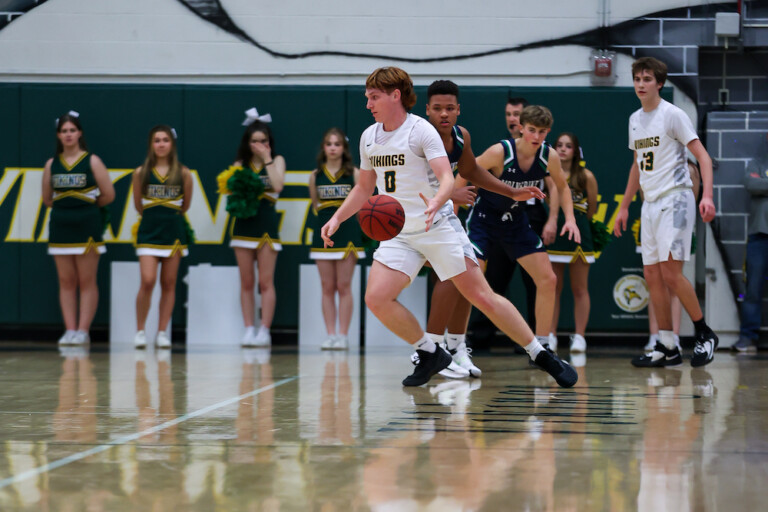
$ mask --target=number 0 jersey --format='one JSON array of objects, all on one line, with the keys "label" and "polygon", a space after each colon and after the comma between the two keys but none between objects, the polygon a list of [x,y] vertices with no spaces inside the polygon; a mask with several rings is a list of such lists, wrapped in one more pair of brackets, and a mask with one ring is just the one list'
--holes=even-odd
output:
[{"label": "number 0 jersey", "polygon": [[640,185],[643,191],[645,201],[653,202],[671,190],[693,188],[687,164],[686,145],[698,137],[688,116],[679,108],[662,99],[657,108],[650,112],[645,112],[642,108],[633,113],[629,119],[629,148],[636,152],[637,164],[640,171]]},{"label": "number 0 jersey", "polygon": [[[382,123],[375,123],[362,134],[360,143],[361,169],[376,171],[376,185],[380,194],[388,195],[398,200],[404,208],[406,218],[402,233],[410,233],[424,231],[427,217],[424,213],[426,207],[419,194],[423,194],[428,199],[434,197],[439,187],[439,182],[429,164],[429,160],[442,156],[447,156],[444,146],[436,129],[425,120],[409,113],[404,123],[393,132],[384,132]],[[452,212],[452,204],[449,200],[434,217],[434,222],[440,220],[446,211]]]}]

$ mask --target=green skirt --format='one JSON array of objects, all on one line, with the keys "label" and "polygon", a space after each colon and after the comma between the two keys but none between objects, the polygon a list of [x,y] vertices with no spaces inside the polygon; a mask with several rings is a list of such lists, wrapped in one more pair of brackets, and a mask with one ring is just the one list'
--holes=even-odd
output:
[{"label": "green skirt", "polygon": [[103,233],[104,227],[99,207],[94,203],[84,203],[80,206],[65,207],[54,205],[51,209],[49,225],[49,236],[48,253],[52,255],[81,255],[93,250],[101,254],[107,252],[103,239]]},{"label": "green skirt", "polygon": [[258,213],[254,216],[246,218],[234,218],[232,224],[230,234],[230,247],[242,247],[252,249],[257,249],[265,244],[269,244],[274,251],[280,251],[282,247],[279,234],[280,216],[275,208],[275,203],[267,199],[261,199],[259,206]]},{"label": "green skirt", "polygon": [[334,247],[324,248],[324,243],[321,237],[321,229],[324,224],[328,222],[338,208],[334,207],[327,207],[319,211],[316,218],[316,222],[313,233],[313,241],[309,257],[316,260],[340,260],[352,256],[359,258],[364,258],[366,254],[362,244],[362,233],[357,220],[357,216],[353,216],[342,223],[337,231],[331,238],[334,243]]},{"label": "green skirt", "polygon": [[595,255],[591,233],[590,222],[586,214],[578,210],[574,210],[575,220],[581,236],[581,243],[577,244],[566,236],[560,236],[559,234],[565,222],[564,215],[561,210],[558,215],[557,234],[555,241],[551,244],[547,246],[547,252],[552,263],[572,263],[579,259],[589,264],[595,262]]},{"label": "green skirt", "polygon": [[138,230],[136,244],[136,251],[138,256],[146,255],[166,258],[179,254],[183,256],[188,256],[188,247],[190,242],[185,218],[181,211],[161,206],[157,206],[144,210]]}]

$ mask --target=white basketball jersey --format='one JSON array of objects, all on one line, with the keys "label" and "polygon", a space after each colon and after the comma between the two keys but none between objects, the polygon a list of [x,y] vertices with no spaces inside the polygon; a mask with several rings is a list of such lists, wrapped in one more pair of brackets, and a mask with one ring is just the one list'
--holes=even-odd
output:
[{"label": "white basketball jersey", "polygon": [[[414,154],[410,147],[411,132],[415,129],[427,129],[419,123],[425,123],[439,137],[435,129],[425,120],[409,113],[405,122],[393,132],[383,132],[383,126],[380,122],[370,126],[361,137],[361,168],[365,168],[369,162],[376,175],[376,184],[379,194],[388,195],[398,200],[405,210],[405,223],[401,233],[424,232],[427,217],[424,213],[426,206],[419,194],[423,194],[428,199],[434,197],[439,187],[439,182],[429,164],[427,157]],[[433,223],[441,219],[443,210],[451,208],[447,204],[434,216]],[[376,143],[377,139],[387,141],[382,143]],[[443,155],[446,155],[443,147]]]},{"label": "white basketball jersey", "polygon": [[698,137],[688,116],[679,108],[662,99],[657,108],[650,112],[646,112],[641,108],[631,115],[629,121],[629,149],[636,151],[637,162],[640,172],[640,184],[646,201],[655,201],[662,195],[672,189],[693,188],[687,164],[686,145]]}]

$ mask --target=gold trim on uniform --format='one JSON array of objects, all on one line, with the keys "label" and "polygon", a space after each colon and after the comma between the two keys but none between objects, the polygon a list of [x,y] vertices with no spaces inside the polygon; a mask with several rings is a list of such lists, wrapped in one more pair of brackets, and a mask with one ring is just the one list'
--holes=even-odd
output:
[{"label": "gold trim on uniform", "polygon": [[52,199],[54,202],[58,200],[70,197],[90,203],[95,203],[98,199],[87,195],[88,192],[92,192],[98,188],[94,186],[86,189],[79,190],[73,189],[62,192],[55,191]]},{"label": "gold trim on uniform", "polygon": [[326,166],[323,166],[323,171],[327,178],[335,185],[336,181],[345,175],[345,173],[340,171],[338,176],[334,177],[328,170]]},{"label": "gold trim on uniform", "polygon": [[231,240],[239,240],[249,242],[257,242],[258,244],[257,249],[261,248],[265,243],[269,245],[275,251],[275,244],[283,244],[279,239],[272,239],[269,235],[265,233],[262,237],[255,237],[233,236],[232,235]]},{"label": "gold trim on uniform", "polygon": [[88,241],[84,243],[48,243],[49,247],[54,249],[59,248],[63,249],[68,248],[85,248],[85,252],[82,254],[86,254],[90,251],[93,250],[98,252],[98,247],[104,246],[106,242],[96,242],[93,237],[89,237]]},{"label": "gold trim on uniform", "polygon": [[178,239],[171,245],[149,244],[138,244],[134,246],[138,249],[147,249],[166,250],[170,250],[171,252],[169,257],[173,257],[174,255],[178,253],[183,255],[183,251],[188,250],[188,245],[181,244],[180,240]]},{"label": "gold trim on uniform", "polygon": [[313,253],[344,253],[343,259],[345,259],[352,255],[353,256],[358,257],[358,253],[366,251],[363,247],[356,247],[350,240],[346,247],[340,248],[312,248],[310,252]]},{"label": "gold trim on uniform", "polygon": [[343,201],[344,200],[332,200],[334,201],[329,201],[321,203],[318,207],[317,209],[318,211],[329,207],[338,207],[342,205]]},{"label": "gold trim on uniform", "polygon": [[590,256],[595,257],[595,252],[585,252],[580,246],[574,251],[566,251],[548,250],[547,253],[551,255],[558,256],[572,256],[571,262],[574,262],[577,258],[581,259],[585,263],[589,263],[586,258]]},{"label": "gold trim on uniform", "polygon": [[170,174],[166,174],[165,176],[160,175],[160,173],[154,168],[152,168],[152,172],[159,181],[164,184],[167,179],[168,179],[169,175]]},{"label": "gold trim on uniform", "polygon": [[86,151],[70,166],[63,157],[63,154],[59,154],[59,160],[62,165],[66,171],[70,171],[78,165],[89,153]]}]

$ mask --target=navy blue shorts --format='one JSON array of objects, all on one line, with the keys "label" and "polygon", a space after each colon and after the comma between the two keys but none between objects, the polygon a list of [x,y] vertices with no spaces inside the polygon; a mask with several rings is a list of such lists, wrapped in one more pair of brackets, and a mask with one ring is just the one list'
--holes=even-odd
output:
[{"label": "navy blue shorts", "polygon": [[473,208],[467,220],[467,233],[478,259],[486,260],[490,249],[493,244],[499,244],[506,254],[513,261],[533,253],[547,251],[540,238],[531,227],[525,212],[520,209],[516,211],[514,217],[510,214],[502,214],[475,209]]}]

